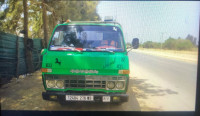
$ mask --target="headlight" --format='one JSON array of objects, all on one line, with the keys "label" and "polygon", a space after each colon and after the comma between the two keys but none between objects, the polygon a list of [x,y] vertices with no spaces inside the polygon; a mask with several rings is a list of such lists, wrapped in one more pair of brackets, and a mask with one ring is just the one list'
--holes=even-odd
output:
[{"label": "headlight", "polygon": [[124,82],[122,81],[120,81],[116,83],[116,88],[119,89],[123,89],[124,87]]},{"label": "headlight", "polygon": [[55,87],[55,80],[47,80],[46,83],[48,88],[52,88]]},{"label": "headlight", "polygon": [[64,81],[63,80],[59,80],[56,82],[56,86],[59,88],[63,88],[64,86]]},{"label": "headlight", "polygon": [[107,88],[112,89],[115,87],[115,83],[113,81],[109,81],[107,84]]}]

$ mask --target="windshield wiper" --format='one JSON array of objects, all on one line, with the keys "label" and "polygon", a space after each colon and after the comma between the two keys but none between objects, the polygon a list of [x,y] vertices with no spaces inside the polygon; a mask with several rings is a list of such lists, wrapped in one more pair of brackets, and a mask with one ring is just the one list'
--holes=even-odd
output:
[{"label": "windshield wiper", "polygon": [[106,51],[104,52],[109,52],[114,54],[116,52],[103,48],[99,48],[103,50],[103,52]]},{"label": "windshield wiper", "polygon": [[114,51],[106,50],[105,51],[105,52],[109,52],[114,54],[115,52]]},{"label": "windshield wiper", "polygon": [[62,50],[68,51],[68,50],[72,51],[76,51],[80,53],[82,53],[82,51],[75,48],[70,47],[63,45],[65,46],[61,45],[53,45],[56,47],[66,48]]},{"label": "windshield wiper", "polygon": [[104,50],[101,52],[109,52],[114,54],[115,52],[107,49],[105,48],[101,48],[93,47],[93,49],[99,49]]},{"label": "windshield wiper", "polygon": [[83,52],[80,50],[74,49],[74,51],[77,51],[81,53]]}]

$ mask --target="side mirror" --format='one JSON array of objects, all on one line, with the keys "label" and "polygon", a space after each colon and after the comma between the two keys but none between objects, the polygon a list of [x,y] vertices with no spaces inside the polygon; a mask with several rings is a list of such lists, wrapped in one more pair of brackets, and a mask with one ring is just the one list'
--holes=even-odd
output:
[{"label": "side mirror", "polygon": [[47,49],[42,49],[41,52],[42,57],[47,51]]},{"label": "side mirror", "polygon": [[132,43],[132,45],[133,49],[137,49],[139,46],[139,39],[137,38],[133,38]]}]

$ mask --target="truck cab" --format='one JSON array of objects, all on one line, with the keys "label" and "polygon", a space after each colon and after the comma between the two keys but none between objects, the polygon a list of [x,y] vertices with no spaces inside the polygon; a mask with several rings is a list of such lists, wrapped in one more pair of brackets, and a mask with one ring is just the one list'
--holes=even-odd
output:
[{"label": "truck cab", "polygon": [[42,63],[42,78],[44,87],[46,91],[42,93],[43,99],[46,100],[58,100],[61,104],[65,102],[77,102],[81,101],[88,102],[109,102],[120,103],[128,101],[128,95],[126,94],[128,87],[130,70],[129,69],[129,61],[123,33],[122,28],[120,24],[115,22],[89,22],[74,21],[56,25],[53,32],[47,48],[42,51],[43,58]]}]

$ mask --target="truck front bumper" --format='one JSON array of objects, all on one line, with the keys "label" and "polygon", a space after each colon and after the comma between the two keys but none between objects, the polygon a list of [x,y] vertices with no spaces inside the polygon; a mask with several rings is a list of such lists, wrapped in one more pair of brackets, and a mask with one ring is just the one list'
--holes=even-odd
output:
[{"label": "truck front bumper", "polygon": [[[82,96],[93,96],[94,100],[93,98],[93,101],[83,101],[86,102],[106,102],[104,101],[103,100],[103,96],[110,96],[110,102],[127,102],[128,100],[128,96],[127,94],[113,93],[79,93],[75,92],[77,93],[73,92],[52,92],[48,91],[46,92],[42,92],[42,96],[44,100],[59,101],[63,101],[63,102],[67,101],[66,99],[66,95]],[[80,102],[78,101],[68,101],[71,102]]]}]

